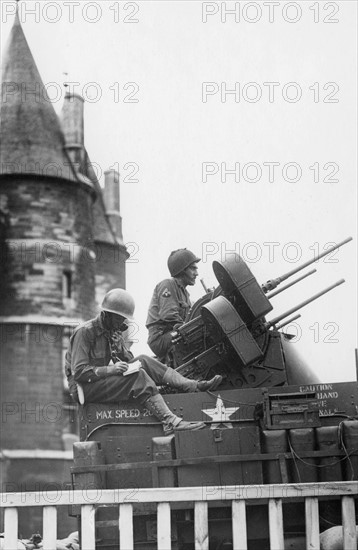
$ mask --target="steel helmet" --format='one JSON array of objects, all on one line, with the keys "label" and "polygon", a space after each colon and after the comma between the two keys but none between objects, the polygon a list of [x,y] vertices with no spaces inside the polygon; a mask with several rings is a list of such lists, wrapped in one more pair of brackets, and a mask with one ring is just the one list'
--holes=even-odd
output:
[{"label": "steel helmet", "polygon": [[135,307],[135,303],[133,298],[128,291],[119,288],[115,288],[106,293],[102,302],[101,306],[102,310],[119,315],[131,320],[133,319],[133,316]]},{"label": "steel helmet", "polygon": [[200,258],[196,257],[194,253],[184,247],[183,249],[179,249],[171,252],[167,262],[169,271],[172,277],[175,277],[183,271],[193,263],[199,262]]}]

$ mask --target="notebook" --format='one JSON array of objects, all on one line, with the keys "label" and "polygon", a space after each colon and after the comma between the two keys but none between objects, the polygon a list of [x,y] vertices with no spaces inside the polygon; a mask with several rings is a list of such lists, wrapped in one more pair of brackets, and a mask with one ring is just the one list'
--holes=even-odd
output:
[{"label": "notebook", "polygon": [[141,367],[141,362],[138,360],[128,364],[128,368],[123,374],[123,376],[127,376],[134,373],[138,372]]}]

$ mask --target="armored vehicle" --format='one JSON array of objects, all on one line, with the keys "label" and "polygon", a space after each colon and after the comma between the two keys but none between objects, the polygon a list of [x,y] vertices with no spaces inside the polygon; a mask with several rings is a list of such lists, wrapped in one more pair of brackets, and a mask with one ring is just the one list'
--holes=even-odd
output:
[{"label": "armored vehicle", "polygon": [[[231,254],[224,262],[213,261],[213,270],[220,286],[207,292],[193,306],[185,323],[172,333],[173,342],[172,363],[178,371],[190,378],[208,379],[215,374],[223,375],[223,382],[215,392],[183,394],[167,392],[166,388],[160,389],[172,411],[188,420],[203,420],[207,427],[199,431],[184,431],[163,437],[162,426],[150,412],[133,401],[109,404],[88,403],[80,408],[80,442],[74,445],[73,481],[76,488],[128,488],[128,501],[135,502],[136,489],[148,487],[202,487],[205,492],[228,486],[342,481],[358,480],[358,382],[320,383],[313,371],[303,364],[282,328],[298,316],[297,311],[343,282],[341,280],[268,322],[265,317],[273,308],[271,298],[280,291],[277,286],[314,261],[309,261],[283,276],[260,285],[242,258]],[[230,524],[231,515],[224,501],[209,507],[210,550],[229,550],[233,547]],[[152,505],[134,504],[134,526],[135,548],[141,550],[156,548],[156,525]],[[247,510],[248,548],[261,550],[269,547],[267,508],[254,502]],[[172,514],[172,549],[193,550],[193,511],[175,504]],[[118,514],[114,509],[101,507],[97,510],[96,521],[97,547],[110,550],[118,547]],[[287,547],[299,548],[304,538],[304,502],[285,505],[284,518]],[[320,505],[320,531],[341,523],[341,512],[337,501],[333,497]],[[282,287],[286,288],[312,273],[308,272]],[[332,249],[343,245],[351,239],[347,239]]]}]

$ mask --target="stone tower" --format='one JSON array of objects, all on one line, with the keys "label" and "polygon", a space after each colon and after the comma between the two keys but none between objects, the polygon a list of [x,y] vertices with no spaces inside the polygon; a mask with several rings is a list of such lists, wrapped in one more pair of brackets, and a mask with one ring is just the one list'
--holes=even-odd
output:
[{"label": "stone tower", "polygon": [[128,256],[122,237],[117,174],[110,173],[110,183],[106,183],[106,202],[84,145],[83,99],[67,93],[60,121],[50,101],[19,21],[17,14],[3,58],[2,76],[0,206],[0,362],[2,414],[1,429],[1,461],[3,490],[33,490],[55,481],[60,484],[70,479],[68,471],[72,457],[67,435],[75,430],[74,405],[69,403],[64,387],[63,358],[72,327],[98,313],[98,303],[106,291],[114,287],[125,287],[125,261]]},{"label": "stone tower", "polygon": [[104,196],[84,145],[84,101],[80,95],[66,93],[61,115],[61,122],[65,138],[66,150],[73,164],[77,169],[81,177],[93,185],[96,195],[92,210],[93,218],[94,258],[93,262],[95,273],[95,295],[96,303],[100,304],[105,293],[112,288],[119,287],[125,288],[125,262],[129,256],[123,241],[122,228],[122,219],[120,213],[120,203],[119,174],[113,170],[105,171]]}]

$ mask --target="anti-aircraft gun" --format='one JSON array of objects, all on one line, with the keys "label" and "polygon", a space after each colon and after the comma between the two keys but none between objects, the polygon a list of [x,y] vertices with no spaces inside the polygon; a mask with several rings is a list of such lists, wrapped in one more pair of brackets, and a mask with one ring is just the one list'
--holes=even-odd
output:
[{"label": "anti-aircraft gun", "polygon": [[[74,443],[73,483],[77,489],[95,488],[127,488],[134,501],[137,487],[221,487],[230,486],[345,481],[358,480],[358,382],[320,383],[311,369],[301,363],[287,337],[280,329],[298,317],[300,309],[344,282],[340,280],[269,321],[265,318],[273,309],[271,298],[311,274],[314,269],[276,289],[279,285],[316,261],[352,239],[348,238],[286,274],[260,285],[240,255],[233,255],[223,262],[214,261],[213,267],[219,286],[209,291],[194,304],[185,323],[173,332],[173,359],[175,368],[190,378],[208,378],[217,373],[223,374],[223,382],[215,392],[180,394],[161,389],[170,408],[186,420],[204,420],[207,428],[197,431],[185,431],[163,437],[161,424],[145,409],[133,401],[109,404],[89,403],[80,408],[80,443]],[[212,502],[208,517],[210,537],[217,542],[210,544],[210,550],[232,550],[232,524],[231,511],[224,502]],[[141,550],[156,548],[156,511],[147,504],[137,503],[134,507],[134,549]],[[269,529],[266,504],[256,503],[246,505],[248,549],[253,550],[269,548]],[[172,548],[176,550],[190,550],[194,549],[193,528],[194,509],[172,503]],[[118,549],[118,510],[106,507],[96,511],[96,548],[106,550]],[[293,503],[288,499],[284,506],[285,534],[294,546],[287,547],[298,548],[305,544],[304,501]],[[334,497],[320,504],[320,531],[342,523],[339,500]]]},{"label": "anti-aircraft gun", "polygon": [[232,254],[223,262],[213,261],[213,269],[220,286],[210,291],[193,306],[185,323],[172,333],[174,346],[172,354],[177,370],[186,376],[199,379],[208,377],[214,371],[224,376],[224,382],[220,389],[243,388],[250,388],[262,386],[280,386],[285,384],[314,383],[318,381],[316,375],[306,366],[302,369],[302,362],[294,355],[292,347],[287,345],[288,337],[278,330],[299,317],[289,318],[294,313],[344,282],[342,279],[268,322],[264,318],[273,308],[269,299],[317,271],[311,270],[279,290],[273,291],[281,283],[351,240],[348,238],[325,251],[315,258],[306,262],[287,273],[260,286],[243,259],[238,254]]}]

